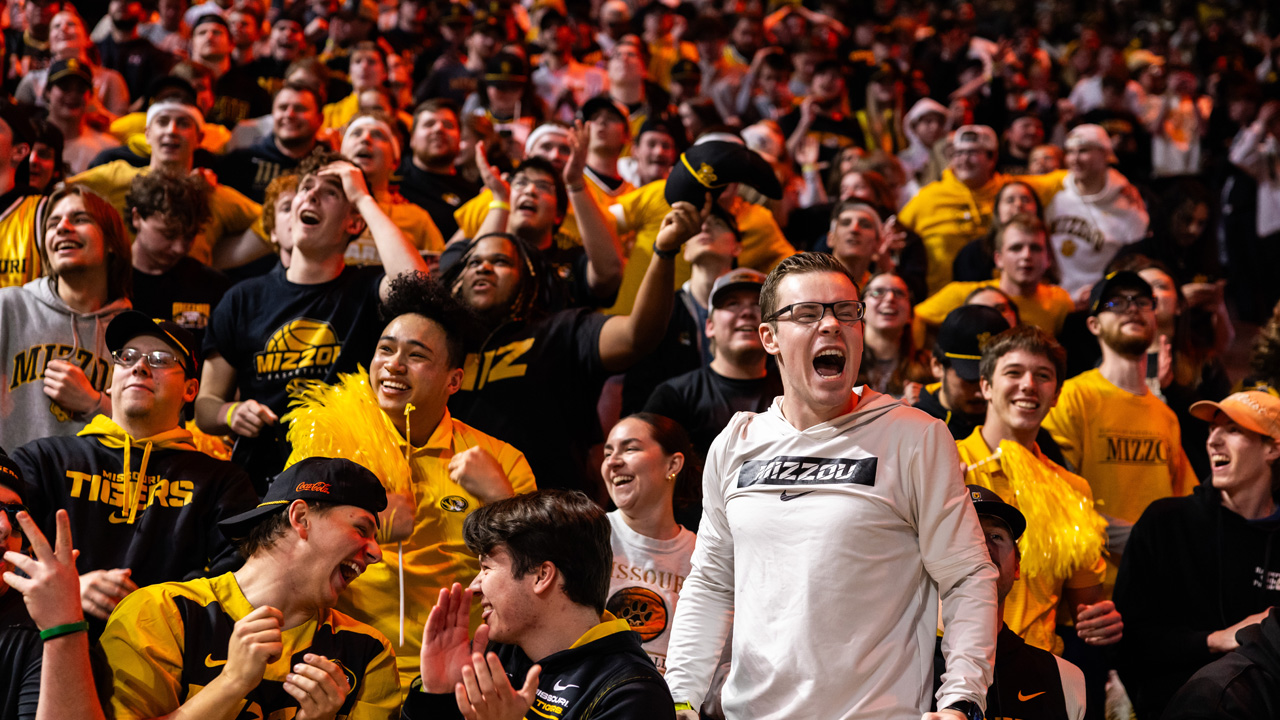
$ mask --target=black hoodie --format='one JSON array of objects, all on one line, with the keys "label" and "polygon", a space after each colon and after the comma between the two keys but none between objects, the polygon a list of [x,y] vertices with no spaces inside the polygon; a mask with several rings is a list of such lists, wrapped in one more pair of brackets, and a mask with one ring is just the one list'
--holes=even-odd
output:
[{"label": "black hoodie", "polygon": [[1114,594],[1114,602],[1125,620],[1124,636],[1120,646],[1120,673],[1139,718],[1158,718],[1175,692],[1199,669],[1219,657],[1208,650],[1207,636],[1280,602],[1280,551],[1276,537],[1280,524],[1280,514],[1252,522],[1221,506],[1220,492],[1202,484],[1191,497],[1161,499],[1151,504],[1134,526],[1123,557]]},{"label": "black hoodie", "polygon": [[1241,629],[1236,636],[1242,647],[1199,671],[1174,698],[1162,720],[1206,720],[1224,718],[1269,720],[1280,717],[1280,617],[1274,609],[1262,623]]}]

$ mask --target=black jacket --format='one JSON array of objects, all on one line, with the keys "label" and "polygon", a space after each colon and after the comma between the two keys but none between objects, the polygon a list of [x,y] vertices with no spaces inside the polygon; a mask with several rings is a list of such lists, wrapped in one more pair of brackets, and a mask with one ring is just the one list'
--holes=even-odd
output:
[{"label": "black jacket", "polygon": [[[630,630],[618,629],[585,644],[552,654],[540,661],[541,671],[535,703],[525,717],[529,720],[551,717],[566,720],[674,720],[674,702],[664,680],[643,649],[638,635]],[[403,720],[432,720],[462,717],[453,693],[434,695],[415,690],[410,692],[402,713]],[[491,643],[489,649],[498,654],[513,686],[520,687],[533,663],[518,647]]]},{"label": "black jacket", "polygon": [[1276,538],[1280,517],[1250,521],[1221,506],[1219,492],[1207,486],[1199,486],[1192,497],[1162,499],[1151,504],[1134,526],[1122,560],[1113,598],[1126,623],[1118,669],[1140,718],[1158,718],[1175,692],[1199,669],[1219,657],[1208,650],[1207,636],[1280,602],[1280,551]]},{"label": "black jacket", "polygon": [[1217,720],[1221,718],[1233,718],[1241,720],[1271,720],[1280,716],[1280,618],[1274,610],[1261,624],[1246,627],[1237,633],[1240,648],[1201,669],[1173,698],[1163,720]]},{"label": "black jacket", "polygon": [[4,720],[30,720],[35,717],[39,696],[42,662],[42,645],[37,628],[28,615],[21,593],[10,587],[6,592],[0,594],[0,717]]}]

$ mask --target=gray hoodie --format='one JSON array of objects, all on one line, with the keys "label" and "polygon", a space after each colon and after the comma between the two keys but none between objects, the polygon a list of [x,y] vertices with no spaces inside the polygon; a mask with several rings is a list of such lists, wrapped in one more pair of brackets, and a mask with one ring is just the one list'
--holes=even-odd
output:
[{"label": "gray hoodie", "polygon": [[87,414],[74,416],[53,402],[44,392],[43,373],[50,359],[66,359],[80,366],[93,387],[101,391],[107,387],[112,361],[105,343],[105,327],[115,315],[132,307],[128,299],[118,299],[93,313],[81,314],[70,308],[55,292],[52,278],[41,277],[21,287],[0,288],[0,361],[4,362],[0,385],[0,447],[12,450],[33,440],[47,437],[75,435],[92,418]]}]

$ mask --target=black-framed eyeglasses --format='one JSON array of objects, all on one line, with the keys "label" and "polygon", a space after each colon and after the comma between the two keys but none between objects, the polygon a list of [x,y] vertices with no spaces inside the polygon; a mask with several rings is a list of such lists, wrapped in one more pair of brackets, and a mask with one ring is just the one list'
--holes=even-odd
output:
[{"label": "black-framed eyeglasses", "polygon": [[[858,301],[838,301],[832,303],[810,302],[795,303],[781,308],[770,317],[769,321],[785,320],[807,325],[820,322],[829,308],[836,321],[842,324],[851,325],[861,320],[865,313],[865,303]],[[790,317],[782,318],[785,313],[790,313]]]},{"label": "black-framed eyeglasses", "polygon": [[888,295],[905,300],[909,299],[909,294],[907,290],[895,287],[877,287],[868,289],[864,293],[864,297],[877,299],[882,298]]},{"label": "black-framed eyeglasses", "polygon": [[11,529],[10,532],[15,534],[23,540],[23,547],[26,548],[26,537],[19,524],[16,517],[19,512],[31,513],[26,506],[19,503],[0,503],[0,511],[7,515],[9,524]]},{"label": "black-framed eyeglasses", "polygon": [[134,367],[141,359],[152,369],[167,369],[172,368],[180,364],[179,358],[171,352],[160,350],[145,353],[135,348],[127,348],[112,352],[112,357],[115,364],[127,369]]},{"label": "black-framed eyeglasses", "polygon": [[1108,311],[1120,314],[1126,313],[1132,307],[1136,307],[1140,310],[1145,311],[1153,310],[1155,306],[1155,301],[1151,298],[1144,296],[1127,296],[1121,295],[1113,298],[1102,303],[1099,307],[1099,311]]}]

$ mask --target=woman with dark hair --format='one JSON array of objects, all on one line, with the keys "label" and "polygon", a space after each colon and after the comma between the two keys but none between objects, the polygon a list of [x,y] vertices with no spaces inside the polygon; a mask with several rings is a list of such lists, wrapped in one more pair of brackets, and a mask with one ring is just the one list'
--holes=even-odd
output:
[{"label": "woman with dark hair", "polygon": [[874,275],[863,289],[862,296],[866,304],[864,323],[864,342],[858,382],[914,405],[922,386],[933,381],[928,354],[916,349],[910,327],[912,316],[912,303],[907,284],[899,277],[889,272]]},{"label": "woman with dark hair", "polygon": [[[952,273],[954,281],[983,281],[992,279],[996,268],[994,258],[994,239],[1004,225],[1019,215],[1033,215],[1043,221],[1044,217],[1044,208],[1038,196],[1031,186],[1024,182],[1016,180],[1005,184],[998,192],[995,199],[992,225],[987,234],[965,245],[957,255],[953,263]],[[1050,267],[1051,278],[1056,278],[1056,267]]]},{"label": "woman with dark hair", "polygon": [[699,510],[701,467],[684,429],[672,420],[650,413],[639,413],[624,418],[613,427],[605,443],[601,472],[609,495],[617,509],[607,514],[611,524],[614,568],[606,608],[640,634],[645,649],[663,673],[669,632],[681,585],[690,572],[696,534],[677,522],[675,509]]}]

